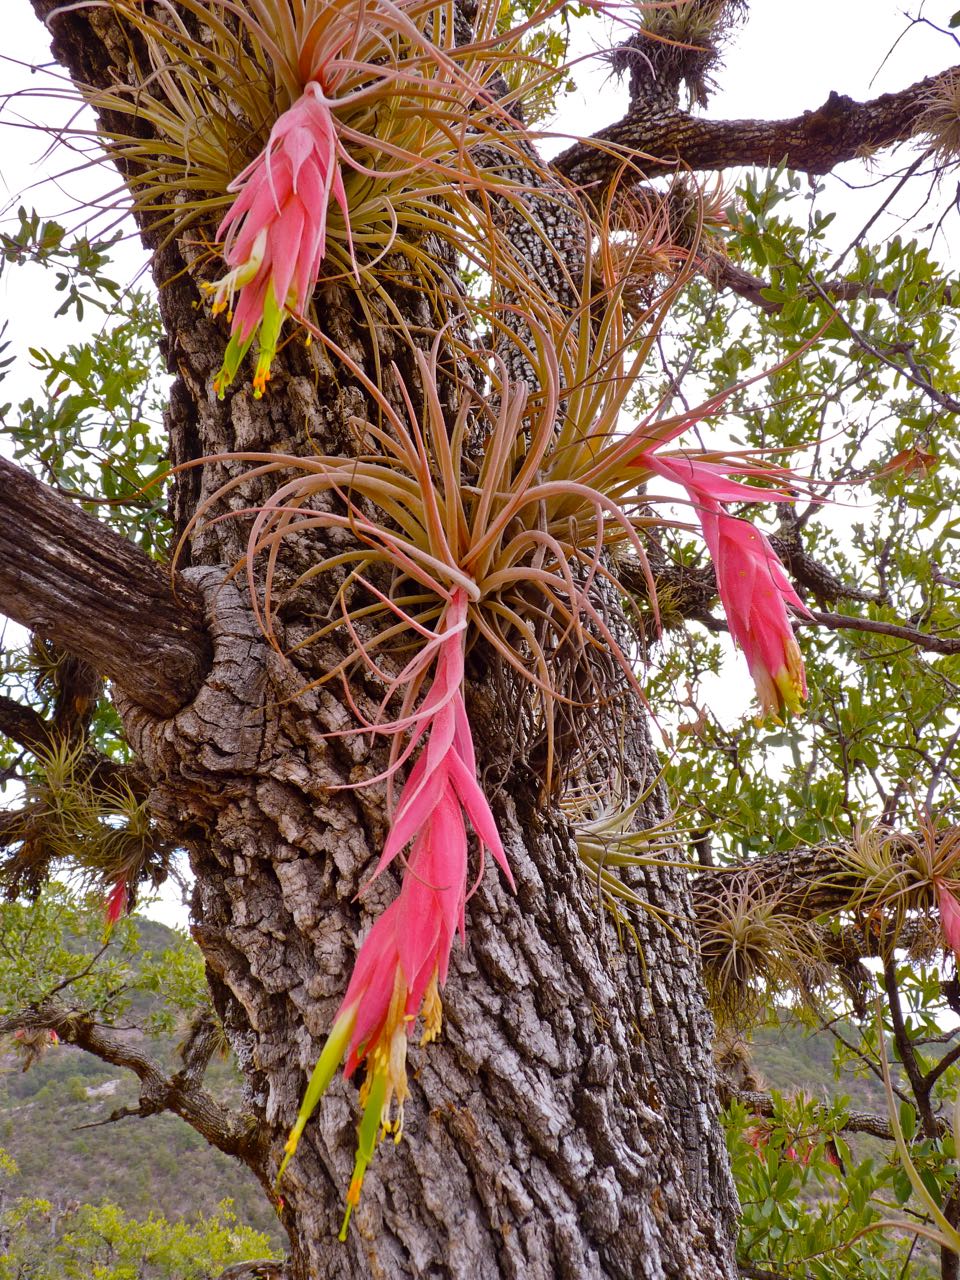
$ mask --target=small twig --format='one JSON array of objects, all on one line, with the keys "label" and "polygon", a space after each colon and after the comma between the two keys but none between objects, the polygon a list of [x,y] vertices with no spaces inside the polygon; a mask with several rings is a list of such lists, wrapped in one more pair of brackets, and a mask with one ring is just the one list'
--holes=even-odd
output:
[{"label": "small twig", "polygon": [[[879,349],[867,341],[859,331],[835,306],[832,300],[808,271],[806,278],[827,305],[831,307],[835,316],[844,324],[856,344],[883,364],[901,376],[908,382],[923,392],[939,406],[953,413],[960,413],[960,401],[936,389],[930,382],[913,371],[909,371]],[[801,265],[794,260],[794,265]]]},{"label": "small twig", "polygon": [[849,254],[863,239],[872,227],[920,167],[930,153],[926,152],[918,157],[907,169],[896,185],[843,252],[832,265],[831,271],[835,272],[839,270],[843,262]]},{"label": "small twig", "polygon": [[[879,1080],[883,1081],[883,1073],[879,1065],[867,1054],[848,1041],[833,1025],[823,1024],[825,1029],[849,1051],[857,1057]],[[896,1096],[903,1102],[912,1105],[910,1097],[891,1081],[891,1085]]]},{"label": "small twig", "polygon": [[955,1045],[952,1049],[945,1053],[923,1078],[926,1089],[931,1090],[938,1079],[955,1063],[960,1059],[960,1045]]},{"label": "small twig", "polygon": [[147,1115],[156,1114],[156,1109],[145,1109],[141,1106],[133,1108],[125,1107],[116,1109],[103,1119],[86,1123],[81,1125],[73,1126],[73,1131],[77,1131],[105,1126],[129,1117],[137,1117],[142,1118]]},{"label": "small twig", "polygon": [[100,948],[90,959],[88,964],[80,971],[64,978],[50,989],[42,999],[48,1000],[68,986],[86,977],[90,974],[109,947],[109,942],[104,942]]}]

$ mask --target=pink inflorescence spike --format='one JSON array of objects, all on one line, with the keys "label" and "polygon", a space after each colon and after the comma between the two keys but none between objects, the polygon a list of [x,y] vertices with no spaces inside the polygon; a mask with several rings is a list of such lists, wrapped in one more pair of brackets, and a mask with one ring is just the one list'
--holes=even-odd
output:
[{"label": "pink inflorescence spike", "polygon": [[361,1093],[362,1114],[354,1175],[348,1191],[344,1231],[359,1197],[364,1174],[380,1136],[391,1131],[399,1141],[407,1095],[406,1048],[418,1014],[423,1015],[422,1045],[436,1037],[442,1024],[439,988],[445,983],[455,934],[463,936],[468,888],[467,817],[480,845],[481,869],[485,851],[489,850],[513,888],[513,880],[489,804],[477,780],[475,751],[463,695],[466,594],[460,589],[452,594],[439,630],[433,683],[417,714],[413,742],[425,741],[399,797],[388,838],[374,875],[382,872],[409,845],[400,895],[377,920],[360,949],[351,980],[310,1083],[287,1146],[284,1166],[293,1154],[310,1115],[344,1058],[348,1078],[361,1062],[367,1065]]},{"label": "pink inflorescence spike", "polygon": [[259,327],[259,353],[254,380],[254,395],[260,397],[268,380],[286,309],[299,312],[312,295],[326,251],[327,214],[331,196],[338,202],[350,235],[348,207],[339,162],[335,121],[318,82],[309,82],[298,100],[275,122],[265,149],[229,186],[238,195],[219,227],[218,237],[225,240],[224,256],[230,271],[218,282],[207,287],[214,295],[214,313],[228,309],[232,331],[221,369],[213,382],[220,397],[235,377]]},{"label": "pink inflorescence spike", "polygon": [[731,480],[723,466],[679,455],[665,456],[647,452],[637,459],[639,464],[686,489],[696,511],[715,567],[718,592],[727,616],[731,637],[745,653],[763,713],[777,717],[787,708],[796,712],[807,693],[803,662],[792,629],[787,605],[805,617],[811,615],[789,581],[783,566],[764,534],[747,521],[730,515],[722,504],[732,502],[789,501],[789,495],[769,490],[759,490]]},{"label": "pink inflorescence spike", "polygon": [[111,929],[127,911],[129,897],[129,887],[126,879],[119,879],[105,900],[104,908],[107,927]]}]

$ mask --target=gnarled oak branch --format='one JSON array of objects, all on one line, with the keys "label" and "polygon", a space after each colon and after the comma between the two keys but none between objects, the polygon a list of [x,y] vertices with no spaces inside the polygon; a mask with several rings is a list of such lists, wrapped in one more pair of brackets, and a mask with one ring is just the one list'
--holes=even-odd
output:
[{"label": "gnarled oak branch", "polygon": [[210,666],[212,652],[197,592],[179,576],[172,584],[170,573],[120,536],[20,468],[0,458],[0,612],[81,657],[114,682],[134,701],[161,716],[171,716],[195,696]]},{"label": "gnarled oak branch", "polygon": [[[895,1137],[888,1116],[860,1110],[852,1110],[846,1113],[841,1124],[836,1125],[829,1119],[825,1109],[824,1122],[831,1129],[841,1130],[845,1132],[867,1134],[890,1141]],[[759,1117],[771,1118],[777,1113],[772,1095],[764,1092],[732,1089],[726,1089],[727,1100],[737,1100],[748,1110]],[[941,1135],[948,1132],[949,1126],[943,1119],[937,1118],[936,1125]]]},{"label": "gnarled oak branch", "polygon": [[553,161],[554,167],[566,178],[584,187],[602,186],[615,178],[626,160],[648,179],[686,169],[715,171],[747,165],[771,166],[786,160],[792,169],[812,174],[826,174],[841,162],[913,137],[932,92],[958,74],[955,67],[902,89],[862,103],[834,92],[820,108],[787,120],[709,120],[682,112],[656,113],[644,107],[631,109],[622,120],[571,146]]},{"label": "gnarled oak branch", "polygon": [[226,1153],[255,1165],[258,1148],[256,1127],[252,1118],[233,1115],[192,1080],[187,1062],[184,1071],[172,1077],[167,1076],[160,1065],[137,1048],[88,1016],[70,1009],[54,1000],[45,1000],[32,1008],[0,1017],[0,1035],[21,1028],[54,1030],[62,1042],[73,1044],[107,1063],[133,1072],[140,1081],[140,1107],[128,1114],[148,1115],[168,1110],[180,1116],[210,1143]]}]

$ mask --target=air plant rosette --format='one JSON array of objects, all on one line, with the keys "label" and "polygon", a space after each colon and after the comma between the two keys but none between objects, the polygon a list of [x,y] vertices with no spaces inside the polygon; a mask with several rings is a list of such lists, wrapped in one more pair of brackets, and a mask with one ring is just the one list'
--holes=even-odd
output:
[{"label": "air plant rosette", "polygon": [[838,870],[824,877],[823,888],[848,895],[848,911],[879,941],[883,955],[890,955],[899,944],[908,923],[918,912],[938,920],[943,948],[950,951],[960,964],[960,827],[944,823],[925,811],[917,810],[917,832],[896,831],[878,823],[857,825],[849,842],[834,849]]},{"label": "air plant rosette", "polygon": [[631,800],[625,793],[625,781],[621,775],[604,786],[590,785],[566,788],[559,805],[568,818],[579,858],[587,878],[587,886],[614,921],[622,944],[625,930],[639,942],[632,919],[639,910],[653,916],[662,928],[673,929],[676,916],[652,904],[642,891],[641,875],[647,868],[688,867],[689,863],[682,855],[682,833],[671,816],[654,825],[639,826],[645,807],[662,781],[662,773],[654,779],[648,788]]},{"label": "air plant rosette", "polygon": [[[510,163],[535,173],[538,163],[520,145],[522,130],[511,113],[519,96],[557,73],[526,48],[526,35],[563,9],[557,0],[505,29],[499,4],[483,0],[473,16],[473,40],[458,38],[445,0],[180,0],[187,19],[201,23],[209,38],[201,41],[174,6],[162,1],[149,11],[137,0],[75,0],[50,16],[85,8],[108,9],[127,36],[132,66],[148,59],[131,85],[81,86],[84,99],[106,122],[92,136],[126,175],[125,191],[146,224],[169,237],[210,223],[217,214],[227,270],[202,282],[217,312],[230,311],[231,335],[214,387],[220,396],[236,377],[247,351],[260,338],[252,391],[263,394],[285,319],[307,311],[320,276],[356,286],[365,308],[375,296],[388,313],[397,311],[388,284],[394,280],[447,302],[458,293],[436,241],[510,289],[534,289],[494,212],[494,203],[523,207],[524,181],[508,174]],[[484,146],[502,161],[484,170],[474,156]],[[90,133],[79,127],[68,132],[78,146]],[[504,91],[503,70],[512,66],[515,84]],[[187,245],[190,262],[204,257]]]},{"label": "air plant rosette", "polygon": [[788,896],[767,884],[757,875],[736,871],[709,902],[698,903],[697,923],[704,974],[712,1012],[722,1026],[738,1026],[753,1022],[768,1001],[789,992],[807,993],[823,976],[816,936]]},{"label": "air plant rosette", "polygon": [[34,893],[57,865],[71,865],[84,887],[101,898],[106,937],[129,909],[135,897],[136,885],[148,880],[157,886],[164,878],[164,846],[150,820],[146,796],[137,793],[119,770],[105,783],[91,775],[85,741],[56,737],[48,744],[33,749],[40,770],[27,781],[28,803],[19,822],[10,827],[11,842],[19,842],[19,848],[8,858],[4,870],[9,882],[20,892]]},{"label": "air plant rosette", "polygon": [[[419,1015],[425,1044],[440,1030],[440,995],[455,935],[465,931],[468,818],[481,851],[490,850],[509,882],[510,874],[488,802],[477,781],[475,753],[464,698],[465,655],[478,642],[531,685],[544,711],[547,777],[557,768],[552,725],[557,704],[579,702],[558,676],[557,656],[573,644],[605,665],[611,657],[638,697],[643,696],[631,655],[623,651],[596,600],[599,585],[619,588],[604,551],[624,544],[643,560],[642,528],[660,520],[643,513],[639,485],[664,467],[692,467],[714,494],[710,501],[753,501],[780,493],[719,481],[717,455],[665,455],[659,450],[706,410],[656,421],[653,415],[620,436],[614,429],[631,382],[622,375],[621,351],[602,368],[602,389],[596,389],[597,345],[585,358],[573,329],[561,364],[550,336],[534,327],[525,356],[538,375],[538,393],[510,380],[503,359],[440,334],[427,353],[410,344],[419,384],[413,392],[391,368],[398,395],[391,401],[351,356],[317,328],[313,334],[349,371],[378,409],[378,422],[354,421],[354,431],[367,448],[354,458],[238,454],[231,457],[254,465],[210,496],[184,535],[228,493],[251,479],[293,473],[252,516],[246,566],[260,625],[271,638],[277,602],[272,583],[285,538],[339,530],[352,538],[314,564],[293,587],[326,574],[334,584],[332,618],[297,647],[342,633],[349,651],[317,683],[337,680],[359,723],[341,732],[391,739],[388,767],[366,783],[393,781],[419,750],[392,812],[390,832],[375,874],[406,853],[400,893],[361,945],[351,981],[307,1091],[283,1161],[291,1159],[310,1116],[344,1058],[346,1076],[365,1064],[356,1168],[347,1197],[347,1218],[358,1201],[363,1175],[380,1137],[402,1133],[407,1044]],[[752,625],[774,591],[778,609],[770,623],[784,648],[793,637],[776,579],[769,578],[754,588],[744,609]],[[459,409],[451,425],[441,388],[450,350],[481,377],[461,369]],[[384,688],[379,710],[366,716],[357,703],[350,678],[360,665]],[[736,457],[728,469],[771,477],[775,471]],[[598,866],[603,885],[621,903],[625,896]],[[472,445],[484,441],[479,463]]]}]

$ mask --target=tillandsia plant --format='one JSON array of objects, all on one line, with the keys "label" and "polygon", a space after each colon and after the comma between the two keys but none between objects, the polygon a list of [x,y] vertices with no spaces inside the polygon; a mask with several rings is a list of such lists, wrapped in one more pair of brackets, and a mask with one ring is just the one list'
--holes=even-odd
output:
[{"label": "tillandsia plant", "polygon": [[58,736],[49,745],[35,748],[38,773],[27,777],[25,790],[28,800],[17,825],[20,846],[4,865],[5,874],[20,893],[34,894],[52,865],[69,862],[82,885],[102,897],[108,931],[126,911],[137,884],[150,880],[155,886],[164,879],[163,863],[165,850],[149,820],[145,795],[137,795],[122,770],[108,771],[104,779],[91,778],[83,743]]},{"label": "tillandsia plant", "polygon": [[731,877],[702,912],[698,910],[698,929],[705,977],[712,1012],[720,1025],[741,1025],[756,1020],[765,1002],[783,998],[785,994],[807,996],[823,972],[816,935],[786,897],[754,876]]},{"label": "tillandsia plant", "polygon": [[911,912],[937,910],[944,944],[957,955],[960,942],[960,827],[938,821],[934,815],[918,809],[916,834],[892,830],[881,824],[864,824],[855,829],[850,843],[838,851],[839,867],[829,882],[832,889],[838,885],[849,891],[849,909],[855,917],[867,923],[880,938],[884,954],[891,956]]},{"label": "tillandsia plant", "polygon": [[[354,421],[362,449],[355,458],[236,454],[255,468],[230,480],[200,508],[184,536],[230,492],[249,478],[295,472],[252,516],[246,568],[261,627],[274,639],[274,578],[282,543],[292,535],[349,532],[354,545],[325,555],[293,584],[293,590],[322,574],[335,575],[334,616],[297,647],[345,632],[348,652],[321,680],[339,679],[359,724],[343,731],[391,739],[388,767],[365,783],[389,781],[422,748],[397,801],[378,873],[409,846],[399,895],[362,944],[352,980],[312,1079],[286,1152],[289,1161],[311,1114],[344,1057],[347,1076],[366,1062],[358,1152],[347,1200],[349,1218],[379,1136],[402,1131],[407,1039],[421,1014],[425,1044],[440,1026],[439,994],[468,895],[466,819],[510,879],[489,803],[480,788],[464,692],[465,653],[479,641],[536,689],[544,710],[547,780],[554,770],[553,716],[558,705],[588,706],[583,690],[566,687],[560,658],[572,644],[586,661],[612,658],[643,698],[633,660],[610,629],[596,594],[599,584],[620,590],[604,554],[608,546],[627,545],[643,559],[642,528],[659,520],[647,514],[639,483],[653,474],[652,451],[719,404],[658,421],[652,415],[629,431],[618,432],[619,415],[632,380],[623,371],[622,333],[605,357],[584,308],[580,325],[567,327],[562,363],[551,336],[533,326],[522,354],[537,376],[537,391],[511,381],[503,358],[440,333],[427,353],[408,338],[419,385],[406,387],[395,365],[391,372],[406,411],[402,414],[348,353],[317,328],[313,333],[365,389],[378,411],[378,422]],[[385,690],[378,708],[361,708],[349,678],[358,664],[368,669]],[[444,406],[443,383],[455,379],[459,411],[451,427]],[[758,463],[735,458],[729,469],[771,475]],[[256,565],[261,556],[266,562],[261,595]],[[743,487],[750,501],[767,492]],[[697,466],[723,465],[689,455]],[[603,700],[599,681],[589,699]]]},{"label": "tillandsia plant", "polygon": [[[204,226],[229,203],[219,223],[227,270],[218,280],[205,281],[216,312],[230,309],[231,337],[214,388],[223,395],[260,330],[253,394],[264,392],[285,316],[307,310],[325,260],[328,277],[351,281],[395,310],[386,285],[393,277],[452,299],[457,293],[444,261],[428,243],[433,235],[507,287],[532,289],[492,213],[491,200],[522,203],[523,183],[505,176],[508,159],[519,160],[521,129],[511,112],[520,96],[557,72],[524,50],[524,36],[563,8],[561,0],[545,3],[515,26],[504,29],[500,4],[483,0],[472,18],[473,39],[458,40],[454,9],[444,0],[197,0],[146,8],[137,0],[81,0],[58,9],[103,8],[116,15],[129,37],[131,64],[150,58],[135,87],[86,88],[84,99],[109,120],[130,120],[130,131],[98,132],[97,141],[127,174],[135,205],[157,230]],[[480,147],[493,147],[504,162],[499,175],[473,158]],[[210,39],[199,41],[178,10],[202,23]],[[511,89],[502,80],[506,64],[517,72]],[[521,158],[528,169],[536,163],[526,151]]]},{"label": "tillandsia plant", "polygon": [[670,916],[651,904],[642,893],[638,884],[628,882],[629,873],[657,866],[689,866],[682,856],[681,832],[670,817],[653,826],[637,827],[644,805],[662,781],[662,775],[655,778],[649,787],[632,801],[624,793],[624,781],[621,776],[612,787],[570,786],[564,792],[559,806],[569,819],[579,857],[599,901],[612,917],[621,936],[624,928],[636,935],[630,917],[635,911],[644,911],[656,917],[663,927],[671,928]]},{"label": "tillandsia plant", "polygon": [[755,1019],[758,1010],[784,994],[807,1002],[829,977],[837,935],[816,921],[828,909],[848,921],[852,930],[870,943],[871,952],[891,964],[898,949],[915,957],[940,949],[957,953],[960,892],[960,828],[918,811],[916,833],[896,831],[879,824],[858,825],[849,840],[837,845],[823,845],[821,853],[832,869],[799,891],[741,868],[718,869],[710,894],[696,897],[697,924],[705,975],[714,1013],[720,1021],[738,1024]]}]

